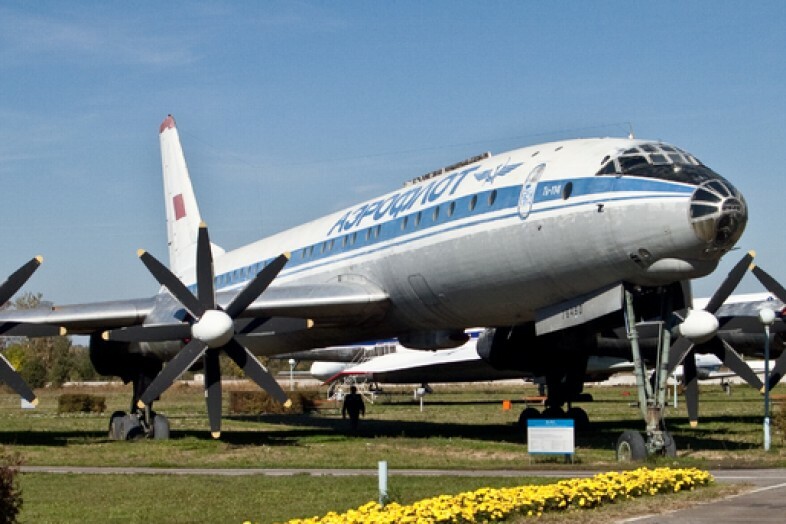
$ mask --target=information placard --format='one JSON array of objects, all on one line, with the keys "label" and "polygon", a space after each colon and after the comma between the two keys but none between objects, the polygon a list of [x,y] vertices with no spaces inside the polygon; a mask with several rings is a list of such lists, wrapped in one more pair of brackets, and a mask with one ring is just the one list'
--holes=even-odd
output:
[{"label": "information placard", "polygon": [[531,454],[575,454],[574,429],[574,419],[528,419],[527,435],[528,451]]}]

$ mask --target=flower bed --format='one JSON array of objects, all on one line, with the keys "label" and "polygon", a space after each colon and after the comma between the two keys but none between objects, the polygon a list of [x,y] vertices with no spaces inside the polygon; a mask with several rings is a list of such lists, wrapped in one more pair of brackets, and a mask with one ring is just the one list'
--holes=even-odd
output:
[{"label": "flower bed", "polygon": [[496,489],[484,488],[452,496],[444,495],[422,500],[409,505],[394,503],[382,506],[374,501],[341,514],[331,512],[322,517],[289,520],[289,524],[409,523],[460,523],[501,521],[515,515],[539,516],[544,512],[591,508],[605,504],[637,497],[678,492],[710,484],[715,480],[709,473],[695,468],[685,469],[660,468],[656,469],[641,468],[631,471],[603,473],[590,478],[570,479],[547,485],[535,485]]}]

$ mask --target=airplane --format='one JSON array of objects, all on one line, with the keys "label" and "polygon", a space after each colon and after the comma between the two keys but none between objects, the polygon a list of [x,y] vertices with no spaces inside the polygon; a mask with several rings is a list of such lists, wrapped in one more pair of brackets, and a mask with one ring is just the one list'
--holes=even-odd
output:
[{"label": "airplane", "polygon": [[[284,403],[287,396],[256,357],[393,337],[407,347],[424,350],[455,348],[468,341],[464,329],[471,326],[497,326],[478,340],[478,350],[493,366],[528,369],[547,378],[551,405],[560,406],[581,391],[588,358],[598,353],[596,333],[624,324],[632,333],[639,319],[658,320],[663,331],[678,327],[674,347],[660,346],[678,363],[718,330],[714,314],[742,276],[730,275],[704,310],[685,311],[690,301],[686,281],[708,275],[743,234],[749,213],[744,198],[731,183],[684,150],[661,141],[626,138],[574,139],[529,146],[495,155],[487,153],[416,178],[394,191],[228,252],[211,243],[196,200],[174,118],[170,114],[159,127],[169,253],[168,266],[143,249],[137,255],[162,287],[158,293],[144,298],[1,312],[0,321],[63,326],[72,334],[89,335],[91,359],[98,373],[117,376],[134,385],[131,412],[112,418],[124,427],[137,424],[154,437],[157,417],[150,407],[180,374],[200,363],[205,369],[207,410],[211,434],[218,439],[221,426],[220,352],[226,353],[260,386]],[[647,420],[647,449],[663,450],[665,433],[659,420]],[[731,351],[723,361],[736,365],[737,354]],[[165,418],[159,434],[168,434]]]},{"label": "airplane", "polygon": [[[331,350],[338,353],[332,360],[314,360],[310,367],[310,375],[328,384],[350,377],[360,380],[383,384],[415,384],[467,382],[479,382],[514,379],[535,379],[534,374],[515,370],[506,370],[494,368],[481,358],[476,350],[477,340],[482,330],[466,330],[470,338],[466,343],[456,348],[430,351],[408,349],[396,341],[381,341],[353,346],[354,351],[347,351],[347,347],[323,348],[294,354],[278,356],[305,360],[316,356],[309,353],[314,350],[321,357],[330,357]],[[631,362],[617,358],[590,356],[585,377],[585,382],[602,382],[614,374],[633,370]]]}]

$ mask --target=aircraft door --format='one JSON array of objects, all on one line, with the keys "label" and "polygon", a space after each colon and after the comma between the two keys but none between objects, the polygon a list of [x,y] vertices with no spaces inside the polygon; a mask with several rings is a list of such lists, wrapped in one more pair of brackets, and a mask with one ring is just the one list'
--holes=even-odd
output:
[{"label": "aircraft door", "polygon": [[535,197],[535,192],[539,181],[545,169],[546,165],[544,162],[534,167],[527,177],[525,181],[520,195],[518,208],[519,214],[522,219],[526,219],[530,213]]}]

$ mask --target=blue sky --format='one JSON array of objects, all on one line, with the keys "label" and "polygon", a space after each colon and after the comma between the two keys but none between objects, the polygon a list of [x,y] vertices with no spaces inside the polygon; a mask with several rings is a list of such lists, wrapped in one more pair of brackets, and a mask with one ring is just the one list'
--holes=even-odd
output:
[{"label": "blue sky", "polygon": [[[44,254],[45,264],[25,288],[60,304],[148,296],[158,287],[134,254],[140,246],[167,260],[157,127],[169,112],[177,121],[201,209],[215,242],[229,249],[398,187],[405,180],[485,150],[495,152],[548,140],[586,136],[624,136],[631,125],[637,137],[667,140],[688,150],[734,183],[748,199],[751,219],[739,247],[758,251],[758,263],[786,282],[781,210],[786,149],[786,4],[779,2],[678,1],[644,2],[463,2],[459,1],[323,2],[34,2],[5,0],[0,6],[0,177],[3,199],[0,232],[4,247],[0,271],[4,276],[35,254]],[[708,295],[742,253],[727,255],[717,273],[696,284],[696,295]],[[757,283],[747,276],[741,291],[759,291]]]}]

